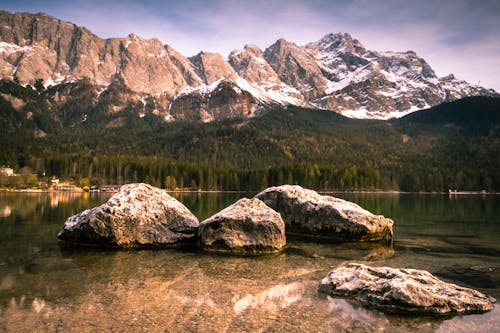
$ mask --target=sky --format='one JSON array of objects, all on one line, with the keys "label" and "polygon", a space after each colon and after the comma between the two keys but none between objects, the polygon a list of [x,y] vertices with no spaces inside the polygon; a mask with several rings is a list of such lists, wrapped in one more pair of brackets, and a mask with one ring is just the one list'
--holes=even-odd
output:
[{"label": "sky", "polygon": [[87,28],[101,38],[126,37],[130,32],[144,38],[158,38],[186,56],[191,56],[202,50],[216,52],[226,56],[233,50],[243,48],[245,44],[254,44],[264,49],[280,38],[302,45],[318,40],[328,33],[347,32],[357,39],[368,49],[379,51],[414,51],[429,63],[439,77],[452,73],[459,78],[500,92],[500,0],[274,0],[185,0],[179,1],[153,0],[99,0],[0,0],[0,9],[12,12],[42,12]]}]

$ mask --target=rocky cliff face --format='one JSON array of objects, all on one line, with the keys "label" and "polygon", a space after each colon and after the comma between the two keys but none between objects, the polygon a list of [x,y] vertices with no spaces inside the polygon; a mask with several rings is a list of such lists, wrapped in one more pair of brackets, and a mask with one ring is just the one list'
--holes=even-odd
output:
[{"label": "rocky cliff face", "polygon": [[283,39],[281,39],[265,50],[265,59],[277,73],[283,82],[301,91],[308,100],[319,94],[326,89],[327,81],[321,72],[321,70],[317,63],[307,50]]},{"label": "rocky cliff face", "polygon": [[[301,46],[281,39],[263,51],[256,46],[248,45],[242,50],[232,52],[226,61],[220,54],[204,52],[188,58],[156,39],[143,39],[133,34],[123,38],[101,39],[86,29],[44,14],[10,13],[0,10],[0,79],[14,81],[23,86],[31,85],[39,91],[83,80],[92,87],[93,96],[87,98],[89,102],[88,111],[92,113],[96,106],[114,113],[127,109],[142,118],[149,114],[159,116],[165,121],[184,119],[207,121],[231,117],[253,117],[270,105],[297,105],[332,110],[351,117],[370,118],[391,118],[451,100],[474,95],[499,95],[494,91],[471,85],[452,76],[438,78],[430,66],[413,52],[378,52],[366,50],[360,42],[347,34],[329,34],[316,42]],[[64,95],[64,89],[56,89],[58,95],[48,101],[55,109],[64,109],[64,105],[76,96]],[[118,87],[121,92],[110,104],[103,99],[107,90]],[[22,105],[22,100],[15,105]]]},{"label": "rocky cliff face", "polygon": [[327,87],[322,94],[318,94],[311,102],[321,108],[335,110],[345,115],[358,118],[381,118],[400,117],[410,112],[430,107],[448,101],[474,95],[490,95],[496,92],[465,83],[461,84],[447,78],[438,78],[428,63],[413,51],[403,52],[379,52],[366,50],[362,44],[348,34],[329,34],[316,42],[308,44],[306,48],[318,63],[327,82]]}]

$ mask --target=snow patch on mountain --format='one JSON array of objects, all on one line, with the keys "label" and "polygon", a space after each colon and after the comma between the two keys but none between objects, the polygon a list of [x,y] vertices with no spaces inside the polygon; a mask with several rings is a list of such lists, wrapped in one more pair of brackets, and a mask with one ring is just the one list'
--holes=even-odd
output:
[{"label": "snow patch on mountain", "polygon": [[421,110],[422,109],[415,106],[412,106],[411,108],[405,111],[393,111],[389,112],[379,111],[370,111],[365,108],[363,108],[352,110],[342,110],[340,113],[345,116],[350,118],[361,119],[374,119],[385,120],[389,119],[400,118],[406,115],[416,111]]},{"label": "snow patch on mountain", "polygon": [[199,86],[193,87],[189,86],[185,87],[182,91],[177,94],[175,98],[176,99],[183,96],[195,94],[204,95],[208,95],[213,93],[226,78],[224,77],[223,77],[215,81],[210,84],[203,84]]},{"label": "snow patch on mountain", "polygon": [[33,50],[33,47],[29,46],[20,46],[16,44],[4,42],[0,42],[0,54],[12,54],[20,52],[27,52]]},{"label": "snow patch on mountain", "polygon": [[296,89],[288,86],[284,84],[277,86],[273,83],[269,83],[262,85],[251,84],[246,80],[238,76],[235,83],[242,89],[248,92],[252,95],[258,100],[266,104],[279,104],[284,106],[287,105],[300,105],[303,103],[297,98],[290,95],[292,94],[300,94],[300,92]]},{"label": "snow patch on mountain", "polygon": [[76,80],[70,78],[68,75],[64,75],[58,72],[56,72],[43,83],[44,87],[47,88],[58,85],[64,83],[74,82]]},{"label": "snow patch on mountain", "polygon": [[[336,91],[341,90],[355,82],[361,82],[367,79],[371,72],[369,69],[369,64],[359,68],[351,72],[343,73],[337,72],[336,75],[338,77],[343,77],[338,81],[328,80],[327,87],[325,91],[326,94],[330,94]],[[332,70],[330,70],[330,73],[335,72]]]}]

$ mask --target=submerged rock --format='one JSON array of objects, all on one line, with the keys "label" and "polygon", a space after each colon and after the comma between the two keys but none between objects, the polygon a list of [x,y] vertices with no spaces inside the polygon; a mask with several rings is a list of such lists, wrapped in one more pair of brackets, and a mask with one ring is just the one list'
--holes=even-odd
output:
[{"label": "submerged rock", "polygon": [[339,296],[353,299],[366,306],[373,307],[384,311],[393,312],[425,313],[442,315],[464,313],[480,313],[492,310],[494,299],[475,290],[444,282],[426,271],[411,269],[400,269],[388,267],[373,267],[356,263],[350,263],[341,266],[332,271],[320,282],[319,291],[335,297]]},{"label": "submerged rock", "polygon": [[195,242],[199,221],[182,203],[169,195],[165,191],[146,184],[126,184],[120,188],[119,192],[112,197],[103,205],[82,212],[68,218],[58,236],[62,240],[77,243],[124,247],[142,247],[172,245],[186,241]]},{"label": "submerged rock", "polygon": [[280,214],[268,207],[261,201],[257,199],[253,199],[243,198],[214,215],[200,223],[199,228],[199,241],[202,248],[206,250],[221,252],[246,253],[266,253],[279,251],[286,244],[285,231],[285,226]]},{"label": "submerged rock", "polygon": [[380,215],[375,215],[354,203],[334,197],[321,195],[314,191],[294,185],[285,185],[277,187],[271,187],[254,196],[261,200],[267,205],[280,213],[286,225],[286,233],[295,233],[341,241],[391,241],[393,233],[393,221]]}]

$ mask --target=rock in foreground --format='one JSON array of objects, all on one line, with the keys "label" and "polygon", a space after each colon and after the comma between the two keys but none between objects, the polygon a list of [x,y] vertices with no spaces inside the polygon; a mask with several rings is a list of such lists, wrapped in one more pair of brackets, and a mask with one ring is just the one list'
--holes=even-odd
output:
[{"label": "rock in foreground", "polygon": [[183,204],[162,190],[146,184],[126,184],[120,188],[119,192],[112,197],[103,205],[82,212],[68,218],[58,236],[62,240],[70,242],[108,246],[129,247],[140,247],[174,245],[183,242],[195,242],[199,221]]},{"label": "rock in foreground", "polygon": [[393,221],[380,215],[375,215],[354,203],[337,198],[321,195],[314,191],[294,185],[284,185],[277,187],[271,187],[264,190],[255,196],[267,205],[280,213],[286,225],[287,233],[297,233],[340,241],[392,241],[393,229]]},{"label": "rock in foreground", "polygon": [[246,253],[267,253],[279,251],[286,244],[285,231],[285,226],[280,214],[268,207],[261,201],[257,199],[253,199],[243,198],[235,203],[200,223],[199,230],[199,241],[202,248],[206,250],[219,252]]},{"label": "rock in foreground", "polygon": [[394,312],[422,313],[443,315],[473,313],[480,313],[492,310],[494,299],[475,290],[444,282],[426,271],[411,269],[399,269],[387,267],[372,267],[356,263],[350,263],[341,266],[332,271],[321,281],[319,291],[335,297],[340,296],[355,299],[365,306],[372,307],[385,311]]}]

